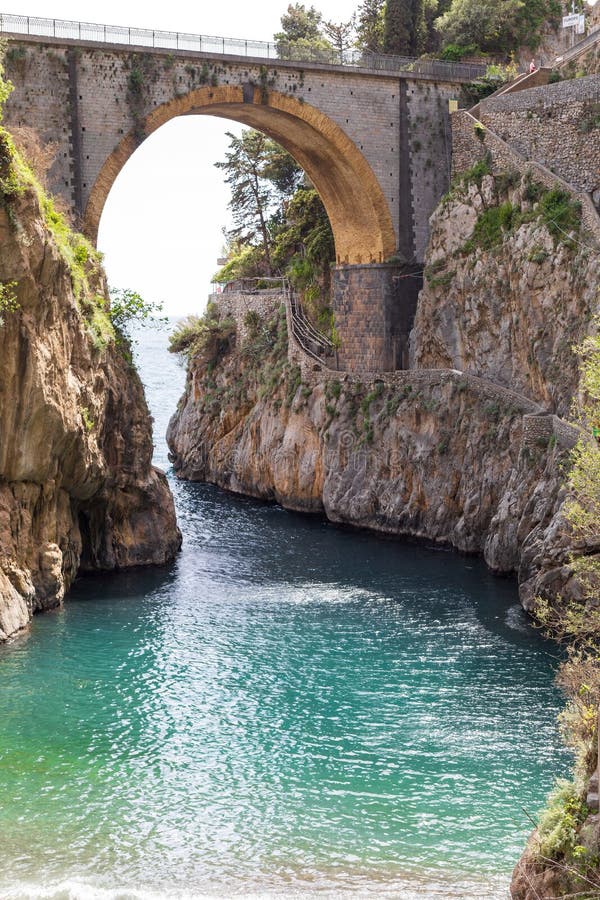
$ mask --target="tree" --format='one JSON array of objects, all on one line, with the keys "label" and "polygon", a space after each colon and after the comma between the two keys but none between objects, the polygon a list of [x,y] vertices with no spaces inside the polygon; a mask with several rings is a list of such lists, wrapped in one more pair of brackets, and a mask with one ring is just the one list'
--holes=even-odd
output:
[{"label": "tree", "polygon": [[453,0],[452,4],[445,14],[436,20],[435,26],[442,38],[444,44],[455,44],[459,46],[474,45],[484,51],[502,51],[507,52],[515,47],[517,17],[524,5],[522,0]]},{"label": "tree", "polygon": [[385,7],[385,0],[365,0],[358,8],[356,22],[356,29],[357,33],[356,44],[359,49],[376,53],[380,53],[384,51]]},{"label": "tree", "polygon": [[354,15],[351,19],[344,23],[335,23],[330,21],[323,24],[323,29],[334,49],[339,53],[341,62],[343,61],[345,53],[354,44],[355,28],[355,18]]},{"label": "tree", "polygon": [[438,51],[440,46],[440,35],[435,26],[436,19],[443,14],[450,5],[450,0],[423,0],[423,8],[421,26],[419,35],[421,47],[419,52],[434,53]]},{"label": "tree", "polygon": [[[225,161],[216,165],[227,172],[227,181],[232,187],[231,207],[236,227],[226,233],[228,244],[228,261],[215,277],[218,282],[276,274],[287,275],[302,293],[315,317],[327,331],[330,327],[328,301],[330,282],[330,264],[335,258],[333,235],[327,214],[317,192],[302,170],[282,147],[258,132],[245,132],[241,139],[229,134],[230,144]],[[319,319],[326,310],[325,319]]]},{"label": "tree", "polygon": [[132,331],[135,327],[146,326],[162,327],[168,322],[167,318],[159,314],[163,312],[163,304],[144,300],[139,293],[130,289],[122,289],[110,287],[109,291],[110,295],[110,301],[108,316],[117,334],[117,341],[129,344],[135,343],[132,338]]},{"label": "tree", "polygon": [[273,153],[276,145],[262,133],[254,130],[245,130],[240,137],[228,132],[230,144],[225,161],[215,163],[216,167],[228,173],[225,181],[231,188],[231,199],[229,203],[235,227],[230,232],[231,237],[243,244],[254,244],[258,238],[262,246],[268,275],[272,274],[271,253],[271,238],[268,225],[274,202],[273,190],[265,175],[265,168],[273,164]]},{"label": "tree", "polygon": [[273,187],[278,196],[273,198],[281,201],[291,196],[300,184],[303,178],[303,172],[291,155],[283,147],[270,139],[265,146],[265,159],[261,174]]},{"label": "tree", "polygon": [[384,49],[386,53],[398,55],[417,55],[423,49],[425,35],[424,0],[387,0],[385,5],[384,26]]},{"label": "tree", "polygon": [[454,0],[446,12],[435,20],[435,27],[442,39],[444,45],[453,44],[459,46],[467,46],[474,45],[484,52],[498,53],[506,55],[520,47],[525,46],[533,49],[539,44],[541,28],[544,23],[557,26],[561,12],[561,6],[559,0],[490,0]]},{"label": "tree", "polygon": [[280,56],[294,55],[293,51],[299,49],[328,50],[332,49],[330,43],[326,40],[321,32],[322,14],[312,6],[308,9],[302,4],[297,3],[288,5],[287,12],[281,18],[282,31],[275,34],[274,39],[279,47]]},{"label": "tree", "polygon": [[328,289],[329,285],[329,266],[335,255],[333,235],[328,217],[318,193],[311,184],[306,181],[300,186],[286,206],[284,219],[276,234],[273,256],[280,269],[289,273],[290,268],[298,268],[295,264],[299,258],[305,260],[309,265],[302,267],[310,285],[319,281]]}]

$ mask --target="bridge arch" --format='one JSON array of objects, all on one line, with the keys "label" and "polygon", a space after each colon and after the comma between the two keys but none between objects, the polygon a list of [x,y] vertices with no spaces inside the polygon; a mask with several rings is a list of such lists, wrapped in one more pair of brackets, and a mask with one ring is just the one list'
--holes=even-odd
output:
[{"label": "bridge arch", "polygon": [[[214,87],[201,87],[163,103],[147,115],[141,124],[145,135],[149,135],[172,118],[184,115],[211,115],[233,120],[260,130],[279,143],[292,155],[307,174],[321,197],[332,226],[338,263],[354,264],[379,263],[396,253],[396,239],[391,215],[381,187],[370,166],[358,148],[339,126],[313,106],[294,97],[270,90],[266,92],[253,85],[234,86],[222,85]],[[84,216],[84,230],[92,240],[96,240],[101,215],[110,190],[118,174],[140,143],[133,130],[123,138],[103,164],[89,197]]]}]

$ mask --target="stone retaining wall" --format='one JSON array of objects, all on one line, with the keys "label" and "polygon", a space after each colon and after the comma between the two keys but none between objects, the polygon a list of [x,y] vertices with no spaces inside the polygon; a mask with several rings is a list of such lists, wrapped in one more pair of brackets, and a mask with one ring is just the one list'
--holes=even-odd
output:
[{"label": "stone retaining wall", "polygon": [[249,333],[246,325],[246,317],[249,312],[254,312],[264,318],[273,316],[285,302],[285,295],[282,289],[255,292],[231,291],[210,295],[209,302],[216,304],[222,316],[231,318],[235,321],[237,333],[243,343]]},{"label": "stone retaining wall", "polygon": [[524,159],[536,161],[569,183],[577,190],[593,194],[595,202],[600,205],[600,75],[585,77],[537,87],[521,92],[503,94],[488,98],[480,103],[478,117],[485,126],[493,131]]},{"label": "stone retaining wall", "polygon": [[453,175],[459,175],[489,154],[493,172],[498,173],[516,170],[523,175],[530,171],[535,179],[549,188],[559,185],[581,203],[583,226],[600,245],[600,219],[589,195],[576,189],[568,182],[536,161],[526,159],[488,127],[482,132],[477,130],[478,121],[468,111],[460,110],[452,114],[453,144]]}]

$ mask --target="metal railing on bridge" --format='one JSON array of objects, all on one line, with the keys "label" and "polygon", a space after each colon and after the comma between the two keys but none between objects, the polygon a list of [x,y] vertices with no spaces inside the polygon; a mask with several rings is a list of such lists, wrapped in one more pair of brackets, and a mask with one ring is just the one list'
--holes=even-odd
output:
[{"label": "metal railing on bridge", "polygon": [[292,43],[278,42],[267,42],[119,26],[106,25],[48,18],[0,13],[0,32],[9,35],[28,35],[69,40],[78,40],[136,47],[248,57],[258,59],[316,63],[386,72],[406,72],[421,76],[438,77],[442,79],[469,81],[485,75],[485,65],[385,55],[351,49],[342,51],[298,46]]}]

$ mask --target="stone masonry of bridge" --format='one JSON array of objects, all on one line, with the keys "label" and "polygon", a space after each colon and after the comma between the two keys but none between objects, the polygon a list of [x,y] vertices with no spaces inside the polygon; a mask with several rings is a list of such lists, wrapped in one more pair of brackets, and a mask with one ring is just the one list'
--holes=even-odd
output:
[{"label": "stone masonry of bridge", "polygon": [[[414,307],[414,281],[390,280],[390,263],[397,265],[399,274],[422,263],[428,238],[428,219],[449,184],[451,161],[450,101],[460,97],[460,80],[448,66],[448,78],[407,72],[384,72],[314,63],[256,59],[187,51],[174,51],[25,35],[10,35],[5,68],[15,87],[5,109],[7,127],[32,126],[44,141],[53,141],[59,149],[50,176],[52,190],[66,200],[89,237],[95,239],[104,204],[117,174],[145,137],[175,116],[191,114],[217,115],[260,129],[283,145],[306,171],[322,197],[335,236],[337,264],[333,274],[336,326],[341,339],[340,362],[346,368],[381,369],[402,358]],[[376,290],[379,277],[386,290]],[[148,190],[160,190],[160,184],[151,184]]]},{"label": "stone masonry of bridge", "polygon": [[[335,232],[342,228],[335,220],[335,198],[328,196],[327,182],[333,178],[338,190],[343,176],[364,178],[376,205],[376,232],[364,246],[341,237],[337,262],[359,263],[380,262],[399,251],[410,261],[422,261],[427,239],[429,217],[448,184],[451,154],[448,101],[459,97],[460,83],[433,81],[431,76],[378,72],[305,62],[269,61],[268,65],[250,58],[112,45],[82,41],[16,36],[9,41],[5,68],[15,87],[6,109],[7,127],[25,125],[36,128],[43,140],[57,142],[60,153],[51,174],[53,188],[74,208],[91,235],[95,234],[106,197],[119,170],[146,135],[178,114],[206,114],[222,116],[272,132],[283,145],[291,149],[332,208],[330,215]],[[328,159],[318,152],[322,149],[305,144],[309,131],[298,132],[300,122],[312,126],[312,139],[326,135]],[[354,183],[353,207],[362,202],[362,184]],[[347,219],[357,218],[350,204],[343,207]],[[334,165],[340,154],[347,171]]]}]

